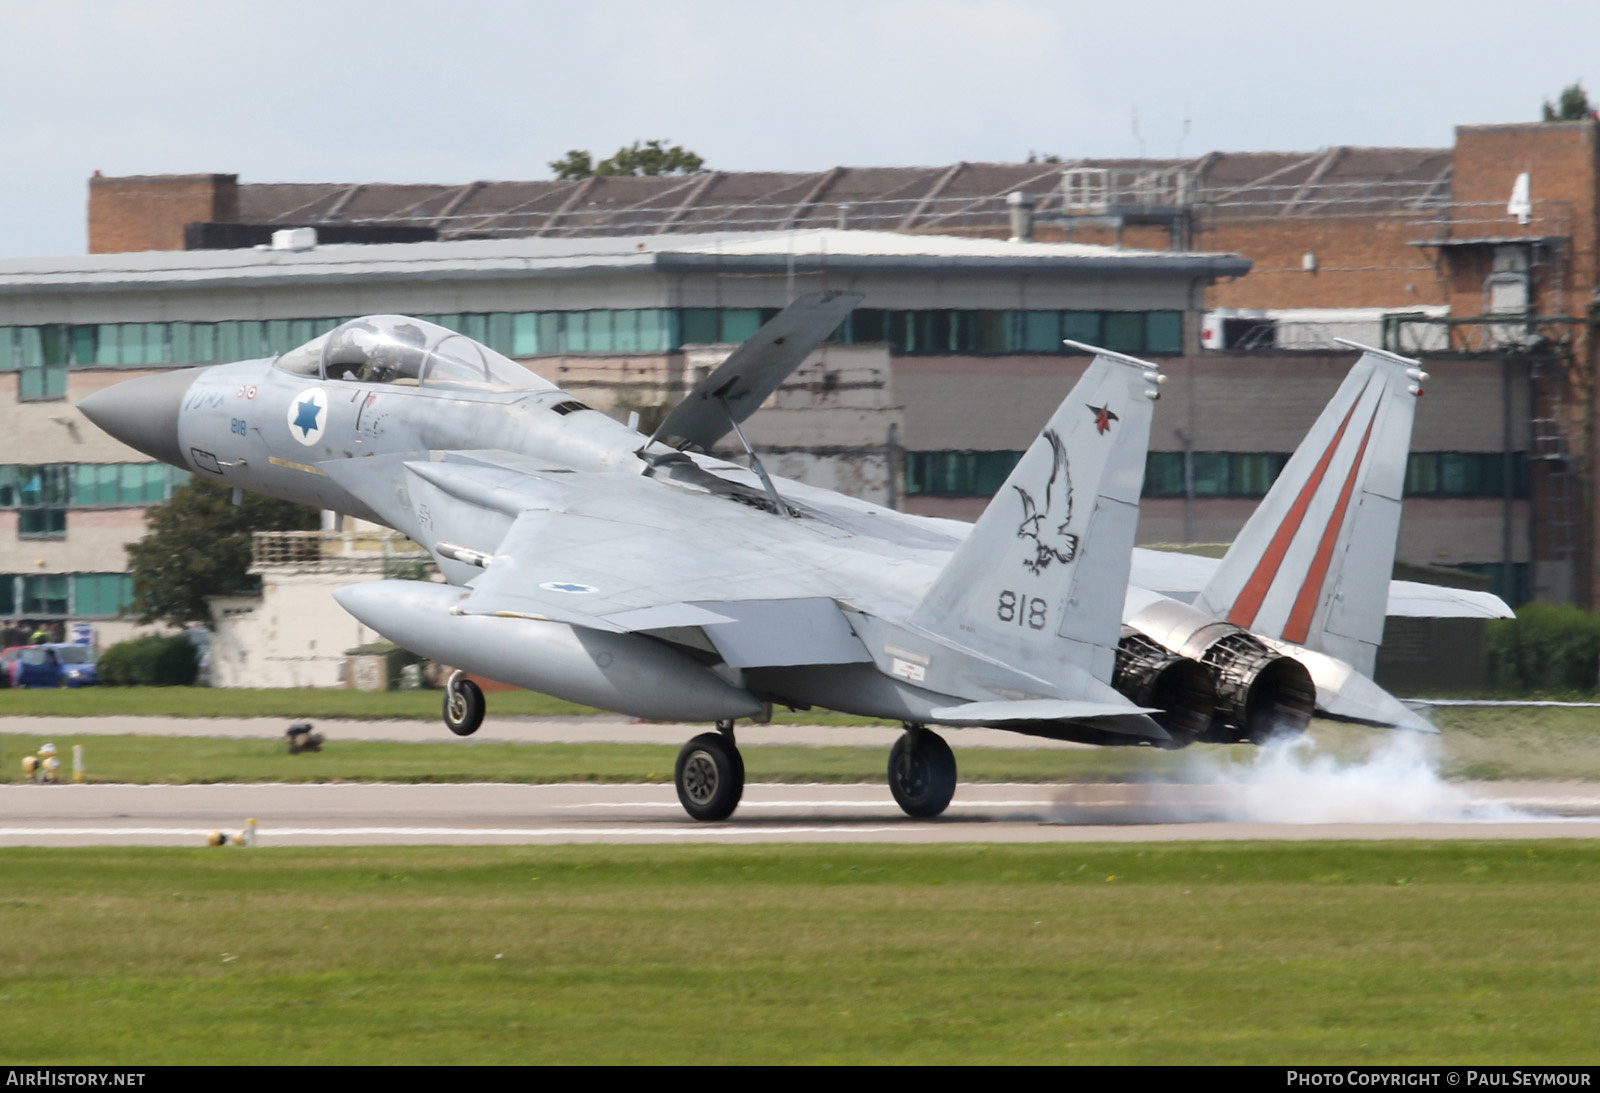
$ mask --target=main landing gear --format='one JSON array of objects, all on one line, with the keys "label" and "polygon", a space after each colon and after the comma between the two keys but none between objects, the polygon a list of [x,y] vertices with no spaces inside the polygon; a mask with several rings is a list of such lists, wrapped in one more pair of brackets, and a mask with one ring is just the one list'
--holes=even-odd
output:
[{"label": "main landing gear", "polygon": [[913,818],[932,818],[941,814],[953,798],[957,780],[957,765],[950,747],[940,736],[920,725],[905,724],[905,731],[892,748],[888,764],[888,780],[893,797],[905,813]]},{"label": "main landing gear", "polygon": [[744,762],[734,740],[732,721],[718,722],[717,732],[699,734],[683,746],[676,761],[674,776],[679,801],[693,819],[705,821],[723,820],[732,814],[741,799],[745,778]]},{"label": "main landing gear", "polygon": [[459,736],[469,736],[478,730],[484,718],[486,707],[484,696],[480,687],[458,670],[451,673],[446,685],[443,707],[445,725],[453,733]]},{"label": "main landing gear", "polygon": [[[729,818],[741,800],[745,779],[744,761],[734,741],[732,721],[718,722],[717,731],[696,736],[681,748],[675,766],[674,776],[676,792],[684,809],[694,820],[715,821]],[[933,818],[944,812],[953,798],[957,780],[957,765],[951,749],[941,737],[922,726],[908,724],[890,752],[887,776],[893,796],[906,815],[916,818]]]}]

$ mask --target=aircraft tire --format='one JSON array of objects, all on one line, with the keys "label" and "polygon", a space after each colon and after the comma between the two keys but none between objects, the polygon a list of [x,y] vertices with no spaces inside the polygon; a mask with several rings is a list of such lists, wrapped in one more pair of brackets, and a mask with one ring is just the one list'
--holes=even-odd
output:
[{"label": "aircraft tire", "polygon": [[909,729],[895,742],[889,757],[888,778],[892,794],[904,813],[915,818],[933,818],[944,812],[953,798],[957,781],[957,763],[949,746],[939,735],[924,729]]},{"label": "aircraft tire", "polygon": [[723,734],[714,732],[698,735],[683,746],[677,758],[674,775],[675,785],[680,803],[691,818],[700,821],[716,821],[725,819],[732,814],[742,797],[745,775],[743,759],[737,747]]},{"label": "aircraft tire", "polygon": [[469,679],[461,679],[446,688],[443,706],[445,726],[455,735],[468,736],[476,732],[481,725],[486,711],[486,703],[481,688]]}]

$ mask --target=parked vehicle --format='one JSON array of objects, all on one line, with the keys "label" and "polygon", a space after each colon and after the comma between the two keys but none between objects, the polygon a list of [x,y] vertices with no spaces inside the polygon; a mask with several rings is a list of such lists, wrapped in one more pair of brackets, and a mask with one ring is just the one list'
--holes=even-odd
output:
[{"label": "parked vehicle", "polygon": [[12,667],[12,685],[20,687],[48,688],[62,686],[74,688],[98,683],[96,652],[93,647],[81,644],[51,643],[21,648]]},{"label": "parked vehicle", "polygon": [[19,645],[5,648],[0,654],[0,688],[8,688],[15,685],[13,680],[14,666],[24,650],[32,647]]}]

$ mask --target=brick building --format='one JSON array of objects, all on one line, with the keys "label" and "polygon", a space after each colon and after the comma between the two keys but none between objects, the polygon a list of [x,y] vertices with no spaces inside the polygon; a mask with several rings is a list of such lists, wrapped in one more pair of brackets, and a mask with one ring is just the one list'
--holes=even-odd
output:
[{"label": "brick building", "polygon": [[[1130,160],[897,168],[441,185],[247,184],[228,174],[90,180],[90,259],[15,260],[0,271],[0,399],[17,403],[0,482],[0,617],[104,615],[121,594],[119,543],[138,534],[141,506],[166,494],[173,478],[74,425],[70,402],[132,370],[275,351],[348,313],[406,309],[455,323],[601,404],[648,413],[794,292],[816,285],[865,287],[870,297],[830,350],[830,364],[803,372],[778,401],[791,410],[754,429],[775,468],[933,515],[973,516],[1083,365],[1058,346],[1064,336],[1153,356],[1174,379],[1156,417],[1140,540],[1227,541],[1235,532],[1352,360],[1334,334],[1422,355],[1436,378],[1418,412],[1400,557],[1488,576],[1508,599],[1591,600],[1596,559],[1592,476],[1597,123],[1586,122],[1460,128],[1451,149],[1330,149],[1314,153],[1215,153],[1187,160]],[[1085,262],[1079,275],[979,269],[999,255],[959,254],[934,240],[900,245],[930,263],[915,277],[863,275],[769,242],[737,261],[726,236],[698,261],[721,264],[691,296],[644,292],[619,269],[599,281],[572,273],[623,254],[682,250],[693,232],[781,232],[844,252],[870,237],[859,266],[893,258],[883,233],[1025,239],[1119,250],[1046,249]],[[1152,292],[1105,273],[1141,247],[1206,266]],[[483,276],[497,239],[560,258],[567,282]],[[319,246],[309,253],[262,250],[276,230],[315,227]],[[283,273],[316,266],[317,276],[289,291]],[[345,247],[338,243],[424,243],[421,247]]]}]

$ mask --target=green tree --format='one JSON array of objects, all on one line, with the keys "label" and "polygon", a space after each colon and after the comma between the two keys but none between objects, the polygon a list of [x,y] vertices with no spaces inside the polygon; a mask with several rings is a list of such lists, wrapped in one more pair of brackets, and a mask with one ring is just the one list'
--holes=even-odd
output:
[{"label": "green tree", "polygon": [[591,154],[585,150],[571,150],[564,157],[549,164],[559,180],[576,180],[592,176],[657,176],[700,173],[705,170],[703,158],[679,145],[666,146],[664,140],[650,140],[623,147],[610,157],[595,164]]},{"label": "green tree", "polygon": [[570,150],[565,157],[548,163],[558,180],[578,180],[590,177],[594,172],[592,155],[586,150]]},{"label": "green tree", "polygon": [[1583,120],[1593,116],[1595,110],[1580,82],[1575,82],[1562,90],[1555,105],[1546,99],[1543,105],[1543,122],[1549,122]]},{"label": "green tree", "polygon": [[258,591],[261,583],[247,572],[251,562],[251,533],[260,530],[313,530],[320,526],[320,514],[316,508],[245,493],[242,505],[232,505],[230,487],[196,477],[174,492],[170,502],[149,510],[145,537],[127,546],[133,583],[133,599],[128,611],[144,623],[163,622],[178,626],[211,621],[205,596]]}]

